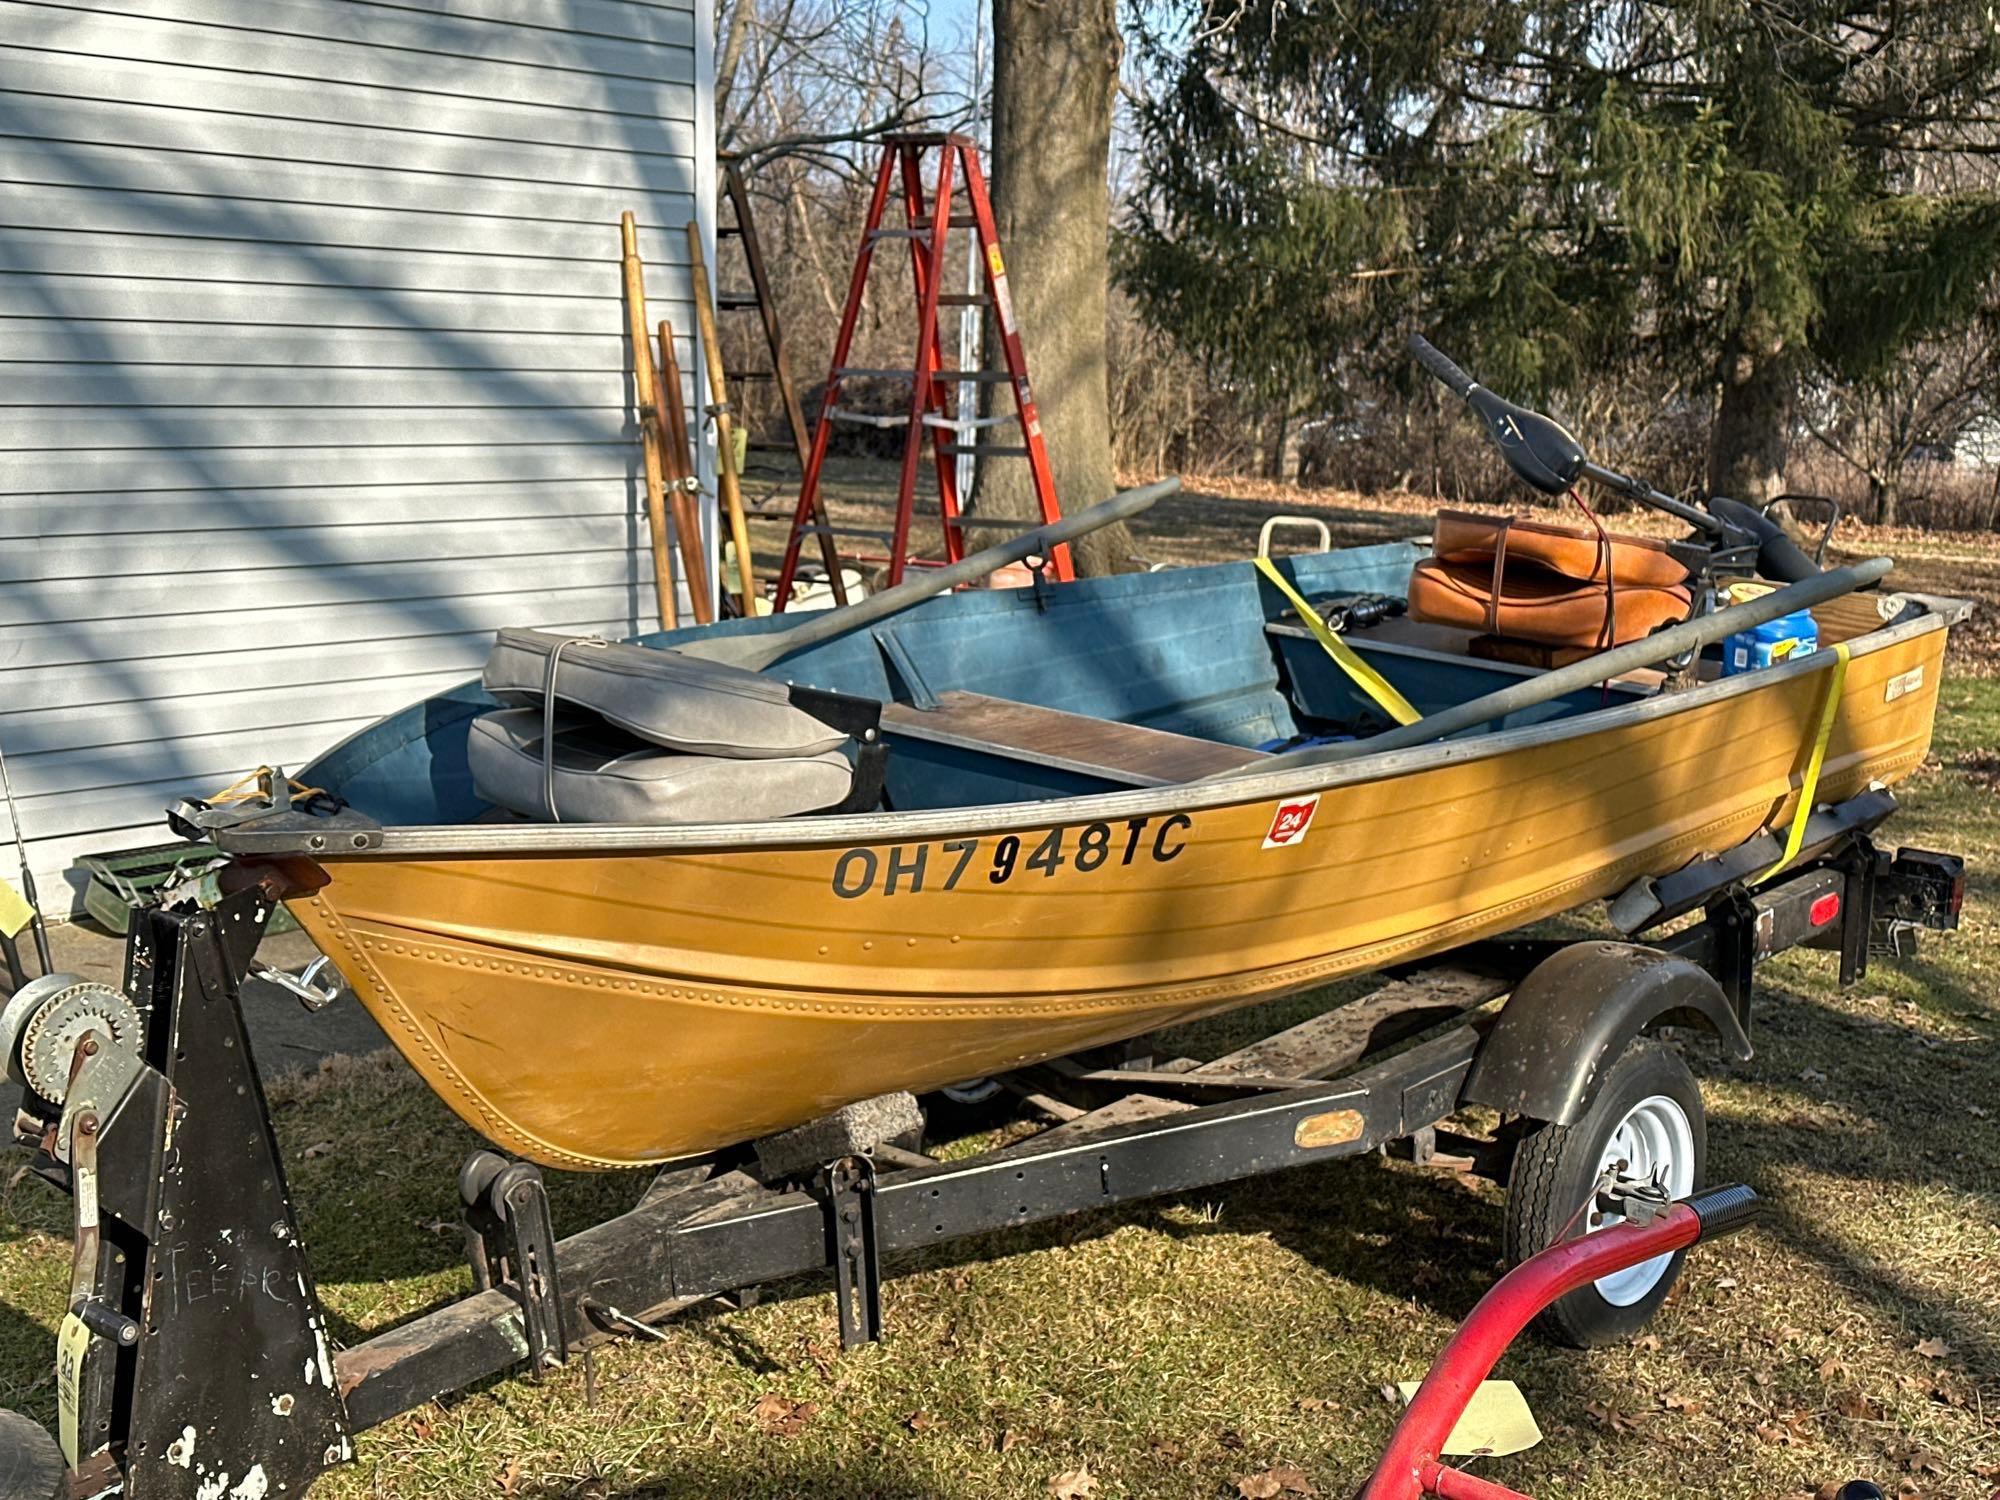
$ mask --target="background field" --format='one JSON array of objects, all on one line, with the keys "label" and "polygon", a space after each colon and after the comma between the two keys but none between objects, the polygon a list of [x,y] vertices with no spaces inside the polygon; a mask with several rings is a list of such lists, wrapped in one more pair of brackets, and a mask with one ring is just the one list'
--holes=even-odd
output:
[{"label": "background field", "polygon": [[[1360,1481],[1395,1416],[1381,1387],[1414,1376],[1501,1268],[1498,1192],[1450,1172],[1367,1158],[978,1241],[898,1267],[886,1293],[887,1342],[841,1356],[829,1297],[817,1282],[768,1289],[760,1306],[681,1319],[666,1345],[619,1345],[595,1356],[595,1405],[575,1364],[538,1385],[498,1383],[425,1408],[364,1436],[360,1464],[314,1491],[335,1500],[361,1496],[1091,1496],[1346,1495]],[[1930,1496],[1984,1497],[2000,1489],[2000,1015],[1995,999],[1994,872],[2000,865],[2000,688],[1995,637],[2000,551],[1980,537],[1851,530],[1838,539],[1842,553],[1896,552],[1901,585],[1977,596],[1983,611],[1955,640],[1934,755],[1904,789],[1894,839],[1967,854],[1974,877],[1963,930],[1840,994],[1825,955],[1791,955],[1765,969],[1753,1063],[1730,1066],[1700,1037],[1686,1041],[1710,1104],[1711,1177],[1753,1182],[1775,1209],[1766,1227],[1701,1253],[1652,1334],[1634,1346],[1579,1356],[1524,1343],[1499,1372],[1521,1383],[1549,1435],[1533,1452],[1480,1466],[1491,1477],[1544,1496],[1778,1498],[1859,1474]],[[451,1174],[475,1139],[386,1054],[278,1080],[272,1101],[318,1274],[339,1338],[347,1344],[464,1289]],[[53,1419],[52,1343],[67,1276],[67,1199],[16,1173],[0,1202],[0,1403]],[[1138,532],[1160,561],[1245,556],[1264,515],[1310,509],[1350,542],[1424,530],[1425,502],[1243,487],[1169,501]],[[555,1179],[560,1229],[622,1209],[641,1185],[630,1176]],[[1255,1015],[1177,1036],[1180,1050],[1212,1056]],[[873,515],[845,486],[842,509]]]}]

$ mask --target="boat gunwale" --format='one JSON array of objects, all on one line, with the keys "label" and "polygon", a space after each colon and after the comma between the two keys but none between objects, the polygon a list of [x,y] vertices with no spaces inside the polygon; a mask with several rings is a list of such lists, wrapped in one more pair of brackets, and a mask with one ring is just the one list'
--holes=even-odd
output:
[{"label": "boat gunwale", "polygon": [[[1612,707],[1499,732],[1290,769],[1276,763],[1267,773],[1046,799],[905,812],[882,812],[750,822],[670,825],[486,823],[384,826],[366,848],[309,849],[310,828],[261,833],[253,827],[220,831],[214,839],[227,853],[303,853],[326,865],[428,856],[463,858],[530,856],[719,853],[755,848],[806,849],[916,841],[1190,812],[1326,791],[1480,760],[1651,721],[1758,691],[1831,667],[1836,653],[1829,647],[1753,672],[1727,675],[1676,693],[1659,693]],[[1866,656],[1960,623],[1974,608],[1969,599],[1896,590],[1896,596],[1921,604],[1926,613],[1855,636],[1846,643],[1850,657]]]}]

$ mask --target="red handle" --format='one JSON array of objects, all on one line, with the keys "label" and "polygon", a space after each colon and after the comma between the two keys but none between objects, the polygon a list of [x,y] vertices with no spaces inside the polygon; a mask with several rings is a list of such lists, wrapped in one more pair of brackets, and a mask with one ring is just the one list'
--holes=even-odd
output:
[{"label": "red handle", "polygon": [[1627,1223],[1554,1244],[1513,1268],[1484,1296],[1444,1348],[1398,1424],[1377,1470],[1361,1493],[1360,1500],[1417,1500],[1428,1494],[1448,1500],[1525,1500],[1516,1492],[1439,1463],[1442,1447],[1473,1395],[1510,1343],[1542,1310],[1574,1290],[1610,1274],[1687,1247],[1705,1235],[1725,1233],[1748,1221],[1756,1201],[1747,1189],[1719,1189],[1673,1205],[1647,1225]]}]

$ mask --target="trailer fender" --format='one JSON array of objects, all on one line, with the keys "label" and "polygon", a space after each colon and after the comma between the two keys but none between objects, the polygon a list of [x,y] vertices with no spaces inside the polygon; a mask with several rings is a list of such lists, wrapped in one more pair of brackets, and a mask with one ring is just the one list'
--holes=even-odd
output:
[{"label": "trailer fender", "polygon": [[1715,1033],[1739,1062],[1754,1053],[1742,1023],[1714,977],[1687,960],[1636,944],[1597,941],[1572,944],[1541,963],[1514,989],[1476,1055],[1461,1099],[1537,1120],[1571,1125],[1589,1109],[1603,1077],[1634,1038],[1657,1024],[1695,1025]]}]

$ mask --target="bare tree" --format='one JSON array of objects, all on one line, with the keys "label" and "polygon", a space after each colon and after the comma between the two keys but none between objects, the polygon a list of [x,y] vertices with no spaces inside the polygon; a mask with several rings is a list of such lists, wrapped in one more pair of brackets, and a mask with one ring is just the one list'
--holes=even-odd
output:
[{"label": "bare tree", "polygon": [[[1123,48],[1113,0],[993,0],[994,62],[992,147],[995,212],[1058,495],[1068,510],[1095,504],[1113,491],[1107,350],[1109,304],[1110,145]],[[1025,464],[983,465],[978,507],[989,515],[1027,517],[1035,514]],[[1101,530],[1073,546],[1079,569],[1087,574],[1128,569],[1133,544],[1123,525]]]}]

